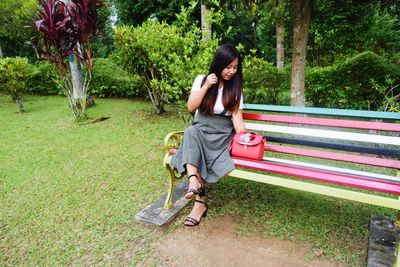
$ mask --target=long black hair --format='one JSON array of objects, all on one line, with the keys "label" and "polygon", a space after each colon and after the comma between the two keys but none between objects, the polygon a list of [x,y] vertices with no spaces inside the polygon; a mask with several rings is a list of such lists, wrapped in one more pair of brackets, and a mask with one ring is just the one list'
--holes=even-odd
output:
[{"label": "long black hair", "polygon": [[[242,60],[239,53],[233,45],[226,44],[221,46],[217,49],[213,59],[210,66],[208,75],[214,73],[217,77],[220,82],[222,78],[221,73],[231,62],[237,58],[238,60],[237,73],[229,80],[224,80],[224,86],[222,99],[222,103],[225,109],[232,112],[236,111],[239,107],[241,97],[242,93],[243,83],[242,64]],[[209,116],[213,115],[214,106],[218,95],[218,91],[219,83],[213,85],[209,88],[200,105],[199,110],[202,114]],[[204,80],[203,79],[202,85],[203,85],[207,76],[207,74]]]}]

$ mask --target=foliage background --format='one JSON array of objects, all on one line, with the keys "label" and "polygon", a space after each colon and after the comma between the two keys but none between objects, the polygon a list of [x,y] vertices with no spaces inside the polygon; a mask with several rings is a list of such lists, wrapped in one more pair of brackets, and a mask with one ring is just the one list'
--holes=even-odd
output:
[{"label": "foliage background", "polygon": [[[292,14],[291,1],[285,1],[285,10],[277,10],[275,1],[244,1],[238,0],[204,1],[212,11],[214,17],[210,19],[214,33],[213,43],[207,44],[200,43],[200,1],[141,1],[107,0],[108,5],[100,11],[101,33],[92,45],[94,57],[99,58],[95,67],[100,74],[93,74],[91,93],[97,97],[118,96],[137,96],[149,98],[148,89],[158,93],[161,101],[181,103],[186,101],[190,85],[196,75],[206,72],[210,57],[218,44],[229,42],[239,46],[244,57],[245,87],[245,97],[248,102],[271,104],[288,104],[289,84],[287,73],[290,68],[290,59],[292,36],[291,20]],[[400,34],[400,4],[396,1],[318,0],[314,1],[309,35],[308,56],[308,68],[306,78],[306,89],[307,105],[343,108],[366,109],[379,109],[390,89],[394,88],[392,94],[396,96],[400,93],[395,85],[399,83],[397,71],[393,64],[398,64],[400,60],[400,43],[397,38]],[[22,43],[29,39],[31,31],[24,26],[29,24],[35,8],[35,1],[5,0],[0,3],[0,9],[4,11],[0,15],[0,45],[3,49],[5,56],[24,56],[28,58],[32,75],[28,77],[26,92],[30,93],[59,94],[59,88],[50,80],[56,78],[50,73],[51,69],[41,64],[33,64],[34,52]],[[275,25],[278,12],[285,19],[285,41],[286,67],[283,71],[274,69],[275,61]],[[118,29],[122,27],[131,27],[132,34],[140,36],[129,41],[135,40],[135,47],[115,47],[113,36],[121,40],[115,33],[115,26],[111,20],[110,14],[116,14]],[[151,66],[156,77],[146,80],[143,69]],[[106,68],[116,69],[116,76],[107,74]],[[363,54],[369,51],[381,57],[381,59]],[[132,58],[137,58],[141,65],[134,66]],[[382,72],[377,71],[376,64],[382,66]],[[172,31],[161,38],[161,32]],[[317,99],[321,92],[327,97]],[[255,71],[263,74],[256,76]],[[127,70],[127,75],[121,67]]]}]

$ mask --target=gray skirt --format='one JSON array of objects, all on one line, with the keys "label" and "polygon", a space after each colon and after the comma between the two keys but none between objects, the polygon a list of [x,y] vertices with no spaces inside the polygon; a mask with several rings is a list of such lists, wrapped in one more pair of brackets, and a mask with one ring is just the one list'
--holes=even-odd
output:
[{"label": "gray skirt", "polygon": [[171,161],[171,166],[175,168],[181,174],[186,172],[186,164],[190,163],[198,168],[200,176],[209,183],[213,183],[217,181],[226,174],[235,168],[234,162],[230,157],[228,149],[229,144],[233,137],[235,131],[233,125],[231,117],[223,115],[205,116],[197,111],[193,124],[186,128],[183,138],[177,153],[173,157]]}]

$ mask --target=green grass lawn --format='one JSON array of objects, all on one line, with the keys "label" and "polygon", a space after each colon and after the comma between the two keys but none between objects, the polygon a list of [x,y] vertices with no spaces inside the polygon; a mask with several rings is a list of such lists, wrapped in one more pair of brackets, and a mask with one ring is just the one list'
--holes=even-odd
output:
[{"label": "green grass lawn", "polygon": [[[88,110],[89,117],[94,118],[109,115],[110,119],[97,123],[79,125],[74,122],[72,112],[68,109],[66,98],[58,96],[25,96],[26,113],[20,115],[9,97],[0,94],[0,265],[134,265],[138,264],[157,265],[158,261],[151,246],[160,236],[156,228],[145,226],[133,220],[134,215],[160,197],[167,190],[168,180],[166,172],[162,167],[163,149],[163,139],[167,132],[184,129],[184,123],[175,111],[162,116],[155,115],[149,102],[137,100],[111,99],[96,99],[97,106]],[[237,229],[238,234],[267,236],[318,243],[323,247],[326,257],[357,266],[365,264],[368,234],[369,214],[374,213],[394,215],[393,211],[381,208],[309,194],[232,178],[225,178],[210,188],[210,218],[228,214],[237,216],[241,220]],[[172,230],[182,222],[176,220],[168,227]]]}]

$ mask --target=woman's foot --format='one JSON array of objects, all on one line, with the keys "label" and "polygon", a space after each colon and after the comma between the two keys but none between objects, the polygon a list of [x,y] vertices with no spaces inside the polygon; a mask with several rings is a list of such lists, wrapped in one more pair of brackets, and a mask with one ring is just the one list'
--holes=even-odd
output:
[{"label": "woman's foot", "polygon": [[186,199],[190,199],[196,197],[196,195],[199,195],[201,197],[205,196],[205,190],[204,186],[201,182],[202,179],[197,175],[196,174],[192,174],[188,176],[189,185],[188,187],[188,191],[185,196]]},{"label": "woman's foot", "polygon": [[195,203],[191,212],[185,220],[184,223],[185,226],[189,226],[190,227],[198,225],[203,217],[206,217],[208,209],[207,203],[205,202],[205,198],[196,197]]}]

